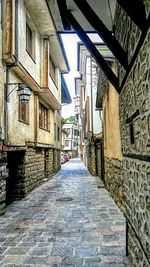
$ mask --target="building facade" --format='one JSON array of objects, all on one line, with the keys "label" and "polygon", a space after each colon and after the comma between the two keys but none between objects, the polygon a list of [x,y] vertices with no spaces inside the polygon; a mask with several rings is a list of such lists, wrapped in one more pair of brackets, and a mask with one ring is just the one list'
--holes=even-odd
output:
[{"label": "building facade", "polygon": [[72,158],[78,156],[78,150],[79,134],[79,130],[77,124],[78,123],[72,122],[71,122],[67,120],[67,122],[63,125],[62,130],[66,132],[65,137],[64,146],[62,151],[65,153],[69,154]]},{"label": "building facade", "polygon": [[[82,43],[78,43],[78,70],[81,74],[81,78],[76,79],[76,88],[75,86],[77,92],[80,97],[80,105],[78,110],[79,122],[81,119],[81,137],[80,146],[81,148],[83,161],[88,168],[92,175],[97,175],[101,176],[101,160],[99,156],[101,148],[101,141],[102,123],[100,114],[102,114],[100,110],[96,108],[96,96],[97,92],[98,74],[98,70],[99,70],[98,66],[86,48]],[[97,44],[97,46],[103,53],[104,47],[103,45]]]},{"label": "building facade", "polygon": [[[37,1],[36,5],[31,1],[22,0],[18,1],[7,0],[9,1],[2,1],[1,10],[2,15],[0,33],[2,41],[0,43],[1,63],[0,73],[1,77],[0,82],[1,106],[0,113],[1,119],[0,123],[1,135],[1,164],[0,171],[2,171],[1,188],[1,194],[3,197],[1,213],[5,205],[23,197],[34,188],[43,182],[52,177],[53,173],[57,172],[60,168],[61,132],[61,73],[68,71],[68,66],[59,41],[52,18],[45,0]],[[21,86],[24,91],[30,87],[30,99],[28,103],[22,101],[22,95],[18,95],[18,90]]]}]

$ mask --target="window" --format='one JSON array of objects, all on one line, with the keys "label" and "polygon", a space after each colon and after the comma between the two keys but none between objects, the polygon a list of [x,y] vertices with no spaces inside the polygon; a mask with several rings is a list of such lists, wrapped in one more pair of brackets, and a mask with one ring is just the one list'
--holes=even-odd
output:
[{"label": "window", "polygon": [[34,58],[34,33],[31,29],[27,23],[26,26],[26,49],[28,53],[32,58],[33,60]]},{"label": "window", "polygon": [[60,140],[60,128],[58,126],[57,131],[57,138],[59,142]]},{"label": "window", "polygon": [[49,73],[51,77],[54,81],[55,83],[55,66],[53,61],[51,57],[50,56],[49,65]]},{"label": "window", "polygon": [[79,134],[78,130],[74,130],[74,136],[78,136]]},{"label": "window", "polygon": [[65,142],[65,146],[68,147],[69,145],[69,140],[66,140]]},{"label": "window", "polygon": [[77,142],[73,142],[73,146],[76,147],[77,146]]},{"label": "window", "polygon": [[54,123],[54,140],[56,140],[56,123]]},{"label": "window", "polygon": [[134,144],[135,143],[134,132],[134,128],[133,123],[132,121],[129,125],[130,131],[130,140],[131,144]]},{"label": "window", "polygon": [[39,127],[45,130],[48,130],[48,109],[40,103],[39,104]]},{"label": "window", "polygon": [[69,137],[70,133],[70,129],[68,128],[66,128],[66,136]]},{"label": "window", "polygon": [[20,101],[20,97],[19,100],[19,121],[29,124],[29,103],[24,103]]}]

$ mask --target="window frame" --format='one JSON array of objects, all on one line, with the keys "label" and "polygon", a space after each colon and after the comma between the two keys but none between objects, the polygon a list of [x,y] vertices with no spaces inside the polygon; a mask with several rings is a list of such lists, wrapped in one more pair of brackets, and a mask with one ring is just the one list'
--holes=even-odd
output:
[{"label": "window frame", "polygon": [[18,105],[18,120],[21,122],[29,125],[29,103],[24,103],[20,100],[20,96],[19,98]]},{"label": "window frame", "polygon": [[[32,28],[28,22],[27,20],[26,23],[26,51],[31,58],[34,62],[35,64],[35,32]],[[29,35],[29,39],[28,37]]]},{"label": "window frame", "polygon": [[39,103],[39,128],[46,131],[49,131],[49,112],[48,108],[44,106],[40,101]]},{"label": "window frame", "polygon": [[[65,140],[65,147],[69,147],[70,141],[71,140]],[[66,145],[66,141],[68,144],[69,145]]]},{"label": "window frame", "polygon": [[57,130],[57,141],[61,142],[60,141],[60,127],[58,125]]},{"label": "window frame", "polygon": [[56,67],[53,60],[51,56],[49,56],[49,74],[50,76],[56,85]]}]

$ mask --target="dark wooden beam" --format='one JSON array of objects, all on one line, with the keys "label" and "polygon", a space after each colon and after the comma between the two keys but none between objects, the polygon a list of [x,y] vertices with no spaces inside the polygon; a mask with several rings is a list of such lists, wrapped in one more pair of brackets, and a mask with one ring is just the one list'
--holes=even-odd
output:
[{"label": "dark wooden beam", "polygon": [[74,17],[70,11],[64,10],[63,14],[71,25],[74,30],[75,30],[79,37],[86,47],[95,60],[99,66],[103,71],[108,79],[112,84],[114,86],[118,93],[120,92],[118,79],[112,70],[99,52],[94,45],[86,33],[79,24]]},{"label": "dark wooden beam", "polygon": [[139,28],[142,32],[145,28],[146,24],[146,21],[145,6],[143,2],[144,1],[136,0],[117,0],[117,1],[121,7],[125,10],[128,15],[134,22]]},{"label": "dark wooden beam", "polygon": [[71,30],[70,23],[68,23],[68,22],[63,14],[63,10],[66,9],[67,9],[66,0],[57,0],[57,2],[59,9],[62,20],[63,25],[65,30],[68,31],[70,31]]},{"label": "dark wooden beam", "polygon": [[127,55],[126,53],[118,42],[112,34],[107,28],[104,24],[96,14],[86,0],[83,1],[79,0],[73,0],[84,15],[85,17],[96,31],[106,44],[124,68],[127,69],[128,67],[128,62]]}]

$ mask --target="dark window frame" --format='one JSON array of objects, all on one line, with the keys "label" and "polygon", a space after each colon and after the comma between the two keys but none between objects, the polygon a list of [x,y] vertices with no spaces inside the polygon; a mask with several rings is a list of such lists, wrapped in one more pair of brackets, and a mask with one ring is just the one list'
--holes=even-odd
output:
[{"label": "dark window frame", "polygon": [[60,127],[58,125],[57,130],[57,140],[60,141]]},{"label": "dark window frame", "polygon": [[19,104],[18,102],[19,106],[18,119],[20,122],[21,122],[29,125],[29,103],[25,103],[21,102],[20,97],[19,98]]},{"label": "dark window frame", "polygon": [[34,32],[29,25],[27,21],[26,24],[26,50],[27,52],[34,62],[35,64],[35,41],[34,43],[35,36]]},{"label": "dark window frame", "polygon": [[43,104],[39,102],[39,128],[45,130],[45,131],[49,131],[49,115],[48,108],[46,108]]},{"label": "dark window frame", "polygon": [[56,85],[56,67],[50,55],[49,57],[49,74],[52,79]]}]

